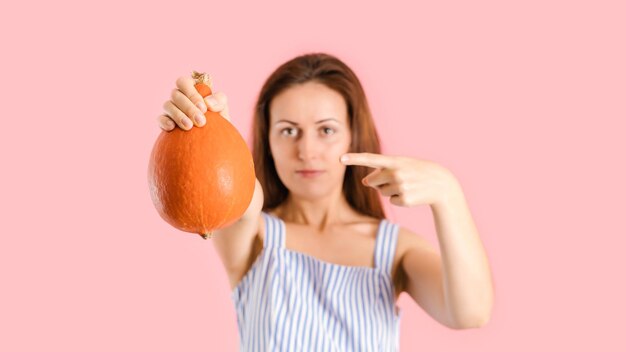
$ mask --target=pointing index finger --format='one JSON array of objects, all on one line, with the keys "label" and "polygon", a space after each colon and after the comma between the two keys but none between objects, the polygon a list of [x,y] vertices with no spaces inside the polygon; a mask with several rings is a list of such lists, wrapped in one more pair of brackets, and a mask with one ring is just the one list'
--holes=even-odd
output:
[{"label": "pointing index finger", "polygon": [[360,165],[375,168],[392,168],[394,165],[394,161],[392,157],[387,156],[379,154],[371,153],[345,153],[341,158],[341,162],[345,165]]}]

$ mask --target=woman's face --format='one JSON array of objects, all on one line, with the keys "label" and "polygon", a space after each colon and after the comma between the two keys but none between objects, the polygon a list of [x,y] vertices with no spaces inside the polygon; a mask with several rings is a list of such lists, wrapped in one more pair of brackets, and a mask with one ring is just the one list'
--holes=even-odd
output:
[{"label": "woman's face", "polygon": [[311,200],[341,191],[346,166],[339,162],[340,156],[348,151],[351,141],[346,101],[339,93],[318,82],[308,82],[287,89],[273,98],[270,104],[270,115],[269,138],[270,148],[276,167],[278,175],[290,192],[302,198]]}]

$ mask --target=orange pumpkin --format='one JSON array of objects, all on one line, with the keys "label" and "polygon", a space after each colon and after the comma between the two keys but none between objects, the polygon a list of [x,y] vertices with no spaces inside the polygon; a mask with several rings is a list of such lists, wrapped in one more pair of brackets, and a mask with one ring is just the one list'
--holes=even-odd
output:
[{"label": "orange pumpkin", "polygon": [[[206,123],[201,127],[194,126],[188,131],[176,127],[171,131],[162,131],[155,143],[149,160],[148,175],[149,189],[153,203],[162,218],[177,229],[187,232],[200,234],[204,239],[210,238],[213,231],[230,225],[240,218],[250,204],[254,191],[256,178],[252,156],[243,138],[234,126],[218,113],[209,110],[205,113]],[[208,75],[194,72],[196,88],[204,98],[211,94],[211,83]]]}]

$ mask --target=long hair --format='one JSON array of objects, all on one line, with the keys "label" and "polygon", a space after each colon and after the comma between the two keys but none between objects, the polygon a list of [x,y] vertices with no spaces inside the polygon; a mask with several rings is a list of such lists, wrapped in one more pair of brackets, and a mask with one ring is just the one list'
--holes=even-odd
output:
[{"label": "long hair", "polygon": [[[255,172],[264,192],[264,211],[275,208],[287,199],[289,192],[278,176],[273,158],[270,151],[269,138],[269,108],[271,100],[281,92],[293,86],[311,81],[319,82],[341,94],[346,101],[352,140],[349,152],[359,152],[380,153],[380,142],[363,89],[355,73],[344,63],[336,57],[323,53],[308,53],[294,58],[278,67],[268,78],[260,91],[255,108],[252,130],[252,152],[255,165]],[[365,166],[346,166],[343,184],[343,193],[348,202],[357,212],[380,219],[385,218],[384,210],[377,191],[372,188],[363,186],[361,181],[369,172]]]}]

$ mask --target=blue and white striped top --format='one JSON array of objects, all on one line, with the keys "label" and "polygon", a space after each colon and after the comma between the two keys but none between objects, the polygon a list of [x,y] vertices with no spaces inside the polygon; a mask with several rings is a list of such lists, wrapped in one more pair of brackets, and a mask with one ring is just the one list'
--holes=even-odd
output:
[{"label": "blue and white striped top", "polygon": [[281,219],[262,211],[265,222],[265,237],[264,246],[253,265],[233,290],[232,297],[236,309],[241,351],[399,351],[399,333],[402,310],[396,306],[393,282],[390,274],[396,247],[399,226],[383,219],[378,227],[375,249],[375,268],[360,266],[346,266],[323,261],[309,255],[288,249],[285,245],[285,224]]}]

